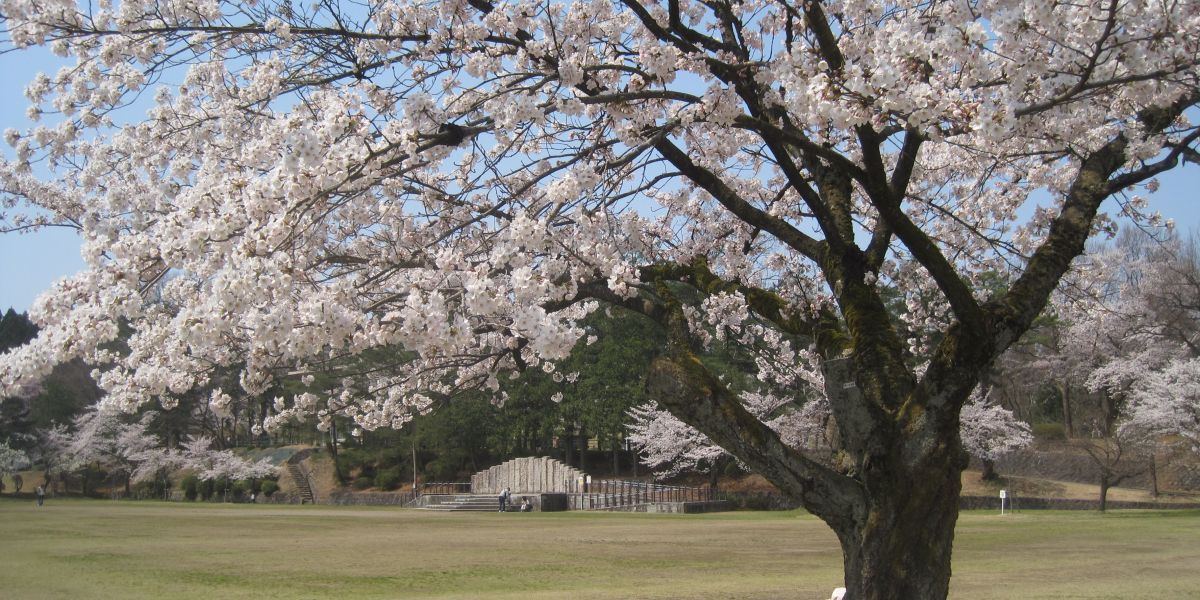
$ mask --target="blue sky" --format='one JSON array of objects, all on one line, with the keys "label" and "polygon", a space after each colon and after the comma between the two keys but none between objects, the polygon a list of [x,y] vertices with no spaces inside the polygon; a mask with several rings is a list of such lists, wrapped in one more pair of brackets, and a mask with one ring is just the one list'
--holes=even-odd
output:
[{"label": "blue sky", "polygon": [[[0,234],[0,312],[12,307],[19,311],[27,310],[37,295],[56,280],[81,270],[84,265],[79,252],[79,238],[70,230],[55,228],[27,234]],[[31,125],[25,117],[27,102],[23,94],[24,86],[40,71],[51,73],[59,67],[53,57],[36,50],[32,52],[0,54],[0,131],[12,127],[23,131]],[[1174,220],[1182,233],[1200,232],[1200,166],[1189,165],[1160,177],[1161,189],[1151,197],[1151,206]],[[0,141],[0,153],[7,158],[12,158],[12,150]],[[1105,207],[1111,211],[1116,211],[1115,204]]]}]

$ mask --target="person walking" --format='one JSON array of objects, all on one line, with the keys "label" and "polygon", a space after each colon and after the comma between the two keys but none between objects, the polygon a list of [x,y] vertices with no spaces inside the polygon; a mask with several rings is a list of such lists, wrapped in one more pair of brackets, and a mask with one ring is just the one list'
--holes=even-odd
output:
[{"label": "person walking", "polygon": [[41,484],[36,487],[35,493],[37,505],[39,508],[44,504],[45,490]]},{"label": "person walking", "polygon": [[510,493],[509,487],[505,487],[500,494],[498,498],[499,508],[498,512],[505,512]]}]

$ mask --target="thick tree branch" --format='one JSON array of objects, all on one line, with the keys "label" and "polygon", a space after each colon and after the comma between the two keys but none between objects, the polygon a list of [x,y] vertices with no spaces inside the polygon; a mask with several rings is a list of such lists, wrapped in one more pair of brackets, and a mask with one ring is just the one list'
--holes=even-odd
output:
[{"label": "thick tree branch", "polygon": [[[1129,143],[1124,134],[1120,134],[1084,160],[1067,194],[1059,215],[1052,221],[1048,235],[1032,256],[1024,273],[1013,283],[1008,292],[987,306],[987,312],[995,327],[995,352],[1003,351],[1025,332],[1045,305],[1052,291],[1075,257],[1081,254],[1100,204],[1119,188],[1114,182],[1121,181],[1123,176],[1112,179],[1125,162],[1125,151]],[[1161,132],[1200,99],[1200,94],[1195,93],[1181,98],[1168,107],[1143,111],[1138,117],[1146,131],[1151,134]]]},{"label": "thick tree branch", "polygon": [[727,280],[712,272],[705,257],[698,256],[689,264],[675,264],[651,265],[640,268],[639,278],[643,281],[676,281],[685,283],[707,296],[721,293],[742,295],[750,309],[760,317],[770,322],[781,330],[792,335],[817,336],[823,319],[811,317],[803,312],[794,310],[788,302],[776,293],[739,282]]},{"label": "thick tree branch", "polygon": [[861,522],[865,515],[865,497],[861,484],[807,457],[783,443],[777,434],[749,412],[741,403],[703,364],[691,351],[691,342],[686,318],[677,302],[668,299],[668,353],[654,362],[646,384],[651,396],[678,418],[702,432],[719,445],[741,459],[787,494],[800,500],[806,508],[835,527]]},{"label": "thick tree branch", "polygon": [[830,25],[824,9],[824,2],[820,0],[805,0],[802,5],[807,21],[807,25],[816,38],[821,55],[829,66],[830,70],[834,72],[840,71],[845,64],[845,60],[838,45],[837,37]]},{"label": "thick tree branch", "polygon": [[687,154],[664,137],[653,144],[656,150],[690,180],[712,195],[719,203],[745,222],[771,234],[790,247],[814,261],[821,262],[825,259],[824,247],[822,243],[800,231],[785,221],[751,205],[727,185],[714,173],[694,163]]}]

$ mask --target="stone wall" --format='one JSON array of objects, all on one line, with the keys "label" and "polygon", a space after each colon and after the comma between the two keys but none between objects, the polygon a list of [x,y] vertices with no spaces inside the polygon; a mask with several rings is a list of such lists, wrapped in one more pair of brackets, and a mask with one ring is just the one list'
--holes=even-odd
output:
[{"label": "stone wall", "polygon": [[370,506],[406,506],[413,501],[415,495],[411,492],[333,492],[323,500],[325,504]]},{"label": "stone wall", "polygon": [[521,457],[492,467],[476,474],[471,479],[471,492],[475,494],[498,494],[507,486],[513,494],[570,493],[578,491],[577,484],[580,477],[586,477],[585,473],[548,457]]},{"label": "stone wall", "polygon": [[603,509],[598,509],[609,512],[665,513],[683,513],[692,514],[714,512],[723,512],[732,510],[732,504],[726,501],[690,502],[656,502]]}]

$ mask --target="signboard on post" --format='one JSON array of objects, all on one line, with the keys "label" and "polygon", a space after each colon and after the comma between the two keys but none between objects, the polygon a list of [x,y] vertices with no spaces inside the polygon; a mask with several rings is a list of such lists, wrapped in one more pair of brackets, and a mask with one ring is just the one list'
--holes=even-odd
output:
[{"label": "signboard on post", "polygon": [[1002,516],[1005,512],[1005,507],[1007,496],[1007,491],[1002,489],[999,493],[1000,501],[1000,512]]}]

